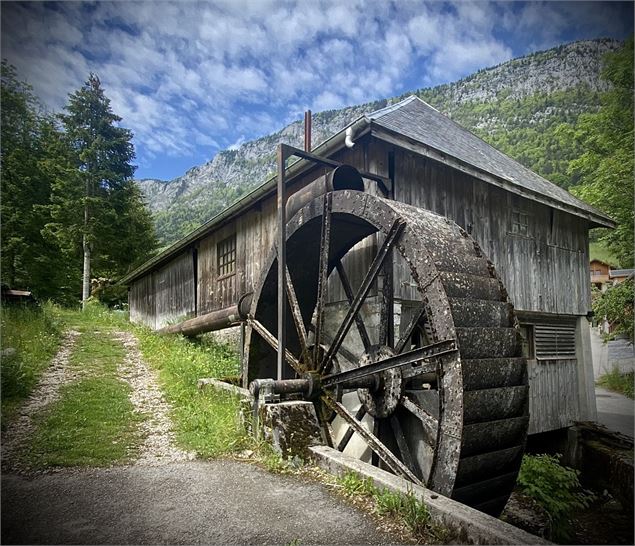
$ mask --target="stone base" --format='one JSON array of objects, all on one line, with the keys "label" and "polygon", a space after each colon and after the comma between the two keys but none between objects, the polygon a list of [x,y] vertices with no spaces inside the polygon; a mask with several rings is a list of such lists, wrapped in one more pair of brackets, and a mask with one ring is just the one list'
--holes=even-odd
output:
[{"label": "stone base", "polygon": [[275,451],[285,458],[299,457],[304,460],[308,460],[311,454],[309,447],[323,444],[321,432],[314,405],[310,402],[298,401],[289,401],[277,403],[265,403],[259,409],[259,422],[265,440],[271,443]]}]

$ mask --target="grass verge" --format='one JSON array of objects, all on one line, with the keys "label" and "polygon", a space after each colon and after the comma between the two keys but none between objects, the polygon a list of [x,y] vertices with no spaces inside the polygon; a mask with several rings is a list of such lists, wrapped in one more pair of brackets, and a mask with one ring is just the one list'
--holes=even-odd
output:
[{"label": "grass verge", "polygon": [[197,380],[204,377],[222,378],[236,375],[239,371],[238,357],[230,348],[207,339],[192,341],[180,336],[160,336],[146,328],[136,327],[135,332],[140,342],[140,349],[146,361],[159,372],[159,378],[162,389],[173,408],[172,417],[176,427],[176,440],[182,448],[196,452],[199,457],[212,458],[239,450],[249,445],[251,441],[239,419],[240,400],[236,395],[216,390],[198,390]]},{"label": "grass verge", "polygon": [[634,387],[634,382],[635,378],[633,372],[621,373],[619,369],[616,367],[610,372],[603,375],[597,379],[597,384],[607,389],[618,393],[633,399],[635,398]]},{"label": "grass verge", "polygon": [[364,500],[369,504],[368,508],[383,521],[396,522],[406,528],[418,543],[431,544],[440,544],[447,543],[452,540],[450,533],[445,529],[433,523],[426,505],[411,491],[405,494],[375,487],[371,478],[363,478],[357,473],[349,471],[337,480],[343,495],[353,500]]},{"label": "grass verge", "polygon": [[42,307],[32,308],[5,306],[0,310],[1,324],[1,346],[3,353],[0,369],[2,399],[1,406],[2,426],[4,430],[7,421],[11,419],[20,403],[31,393],[41,375],[58,349],[61,338],[61,324],[54,314],[52,305],[46,304]]},{"label": "grass verge", "polygon": [[80,322],[84,324],[83,331],[70,357],[69,370],[79,375],[78,379],[60,388],[60,398],[35,419],[36,429],[30,443],[27,457],[30,465],[36,468],[51,466],[106,466],[131,460],[135,455],[142,440],[138,426],[145,417],[134,412],[134,408],[129,398],[130,386],[118,378],[118,366],[125,356],[124,347],[101,330],[91,331],[85,317],[74,317],[66,312],[72,327],[77,327]]}]

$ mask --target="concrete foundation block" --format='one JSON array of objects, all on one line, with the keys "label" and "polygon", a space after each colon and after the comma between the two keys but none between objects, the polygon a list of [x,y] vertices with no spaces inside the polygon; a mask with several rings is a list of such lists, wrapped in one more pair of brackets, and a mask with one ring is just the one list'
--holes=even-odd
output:
[{"label": "concrete foundation block", "polygon": [[323,444],[321,432],[314,405],[310,402],[298,401],[289,401],[277,403],[265,403],[259,409],[259,424],[265,440],[271,443],[274,449],[284,458],[299,457],[304,460],[308,460],[311,455],[309,447]]}]

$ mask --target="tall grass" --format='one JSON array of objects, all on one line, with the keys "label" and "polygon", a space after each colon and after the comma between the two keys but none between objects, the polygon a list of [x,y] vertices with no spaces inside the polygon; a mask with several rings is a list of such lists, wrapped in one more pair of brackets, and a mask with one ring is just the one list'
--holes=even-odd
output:
[{"label": "tall grass", "polygon": [[194,451],[202,458],[216,457],[245,447],[250,441],[238,418],[240,406],[240,399],[228,392],[213,390],[199,390],[197,386],[198,379],[205,377],[219,378],[238,375],[239,363],[236,353],[226,346],[208,340],[192,341],[180,336],[160,336],[146,328],[136,327],[135,332],[140,342],[140,349],[146,361],[158,370],[161,387],[173,408],[173,417],[176,427],[176,438],[181,447]]},{"label": "tall grass", "polygon": [[18,406],[32,391],[41,375],[58,349],[62,333],[62,326],[51,305],[46,304],[41,307],[28,308],[15,306],[3,306],[0,311],[1,323],[0,343],[3,353],[0,369],[2,402],[1,403],[2,427],[4,428]]}]

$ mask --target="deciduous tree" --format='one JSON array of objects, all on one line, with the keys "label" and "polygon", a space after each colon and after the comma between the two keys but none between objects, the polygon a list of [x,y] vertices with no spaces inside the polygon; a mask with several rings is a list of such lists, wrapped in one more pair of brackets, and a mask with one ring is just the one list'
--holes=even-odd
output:
[{"label": "deciduous tree", "polygon": [[620,50],[607,55],[603,75],[605,79],[612,83],[612,89],[603,94],[600,111],[582,116],[575,136],[585,152],[570,165],[570,173],[580,177],[580,184],[572,190],[576,195],[605,212],[618,222],[617,228],[603,233],[602,238],[624,267],[633,266],[634,224],[633,198],[634,194],[634,126],[633,39],[632,35]]}]

